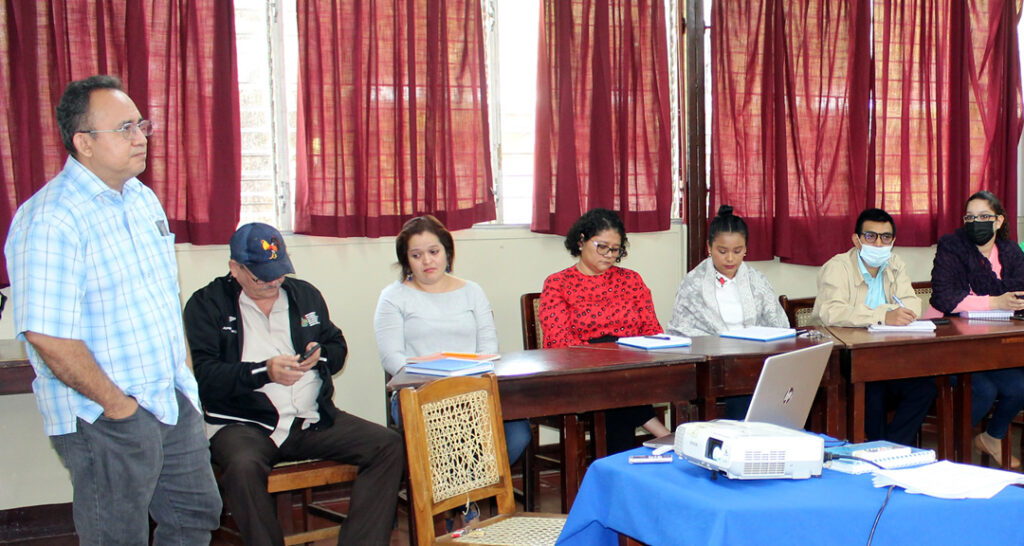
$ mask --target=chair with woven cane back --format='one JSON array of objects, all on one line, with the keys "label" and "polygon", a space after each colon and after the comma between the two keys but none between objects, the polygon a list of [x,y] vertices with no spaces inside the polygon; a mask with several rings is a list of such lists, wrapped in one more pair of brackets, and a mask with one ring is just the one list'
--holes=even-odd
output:
[{"label": "chair with woven cane back", "polygon": [[490,373],[480,377],[454,377],[437,380],[415,388],[405,388],[400,391],[400,404],[404,426],[412,502],[416,525],[415,542],[420,545],[454,543],[453,535],[435,536],[435,517],[449,510],[486,499],[495,498],[498,515],[471,525],[462,536],[475,544],[554,544],[566,518],[561,514],[516,513],[513,487],[504,438],[503,423],[496,376]]},{"label": "chair with woven cane back", "polygon": [[792,328],[798,328],[808,326],[810,322],[815,300],[813,297],[807,298],[789,298],[785,295],[779,295],[779,302],[781,306],[786,314]]}]

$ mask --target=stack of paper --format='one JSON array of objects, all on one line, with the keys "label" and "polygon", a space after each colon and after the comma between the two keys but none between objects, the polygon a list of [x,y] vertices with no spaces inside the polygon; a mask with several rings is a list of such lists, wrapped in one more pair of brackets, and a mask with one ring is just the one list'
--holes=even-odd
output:
[{"label": "stack of paper", "polygon": [[[494,370],[493,360],[497,359],[499,355],[471,355],[445,356],[453,353],[439,353],[423,357],[410,358],[404,370],[410,373],[443,376],[461,376],[483,373]],[[465,358],[469,356],[478,356],[484,358]]]},{"label": "stack of paper", "polygon": [[626,346],[648,350],[666,348],[683,347],[691,345],[692,341],[689,337],[681,336],[675,336],[664,334],[657,335],[622,337],[617,340],[617,343]]},{"label": "stack of paper", "polygon": [[934,322],[926,320],[918,320],[902,326],[893,325],[875,324],[869,326],[867,331],[878,333],[900,332],[909,333],[934,333],[936,326]]},{"label": "stack of paper", "polygon": [[438,360],[445,358],[453,358],[462,360],[479,361],[492,361],[500,358],[500,354],[476,353],[463,353],[445,351],[417,357],[411,357],[407,359],[407,363],[413,363],[426,362]]},{"label": "stack of paper", "polygon": [[725,331],[720,333],[720,337],[734,338],[761,341],[770,341],[792,337],[796,337],[796,330],[792,328],[764,327],[748,327],[744,328]]},{"label": "stack of paper", "polygon": [[904,488],[909,493],[917,493],[939,498],[954,499],[974,498],[985,499],[993,497],[1008,485],[1019,484],[1024,486],[1024,475],[992,468],[942,461],[932,464],[914,468],[895,470],[880,470],[875,473],[873,480],[875,487],[886,487],[894,485]]}]

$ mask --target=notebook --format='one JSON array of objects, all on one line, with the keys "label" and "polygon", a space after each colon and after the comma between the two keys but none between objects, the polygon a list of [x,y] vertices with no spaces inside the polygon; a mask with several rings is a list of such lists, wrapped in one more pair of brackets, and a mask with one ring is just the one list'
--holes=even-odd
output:
[{"label": "notebook", "polygon": [[765,422],[797,430],[803,429],[833,347],[833,342],[830,341],[813,346],[772,356],[766,359],[744,421]]},{"label": "notebook", "polygon": [[664,334],[657,335],[622,337],[617,339],[617,343],[621,345],[648,350],[666,348],[683,347],[691,345],[692,341],[689,337],[681,336],[675,336]]},{"label": "notebook", "polygon": [[868,332],[879,333],[933,333],[936,328],[936,324],[929,320],[917,320],[905,325],[895,325],[873,324],[868,327]]},{"label": "notebook", "polygon": [[[825,448],[826,452],[834,456],[855,457],[873,462],[886,469],[905,468],[935,462],[936,458],[934,450],[907,446],[882,440],[867,442]],[[877,466],[867,462],[849,458],[841,458],[828,461],[825,467],[842,472],[852,474],[860,474],[880,470]]]},{"label": "notebook", "polygon": [[467,360],[455,358],[442,358],[440,359],[426,362],[410,363],[405,366],[405,371],[411,373],[442,376],[460,376],[477,374],[492,371],[494,366],[492,361],[483,361]]},{"label": "notebook", "polygon": [[772,341],[796,336],[796,329],[790,328],[766,327],[748,327],[721,332],[718,336],[722,337],[753,340],[760,341]]},{"label": "notebook", "polygon": [[997,320],[1010,320],[1014,315],[1014,310],[992,309],[987,310],[969,310],[960,312],[960,316],[965,318],[972,319]]}]

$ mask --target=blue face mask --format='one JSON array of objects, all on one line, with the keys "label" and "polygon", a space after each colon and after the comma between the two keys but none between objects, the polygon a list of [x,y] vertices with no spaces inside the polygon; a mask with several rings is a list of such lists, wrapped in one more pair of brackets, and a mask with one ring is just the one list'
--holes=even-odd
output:
[{"label": "blue face mask", "polygon": [[892,245],[879,247],[871,245],[863,244],[859,251],[860,257],[867,266],[875,268],[880,267],[886,263],[890,257],[892,249]]}]

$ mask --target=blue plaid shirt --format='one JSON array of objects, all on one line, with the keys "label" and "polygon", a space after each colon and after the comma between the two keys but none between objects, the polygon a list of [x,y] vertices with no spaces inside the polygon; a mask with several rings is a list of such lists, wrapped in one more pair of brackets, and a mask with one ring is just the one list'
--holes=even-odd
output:
[{"label": "blue plaid shirt", "polygon": [[[119,194],[70,156],[61,172],[20,207],[12,222],[5,249],[11,285],[15,332],[22,342],[26,331],[62,338],[83,340],[100,367],[119,388],[165,424],[176,424],[178,413],[175,390],[179,389],[199,408],[197,382],[187,366],[173,235],[169,232],[166,216],[155,194],[134,177],[126,182]],[[37,377],[32,384],[48,436],[76,432],[76,416],[93,423],[103,412],[102,407],[58,380],[29,343],[25,345]]]}]

